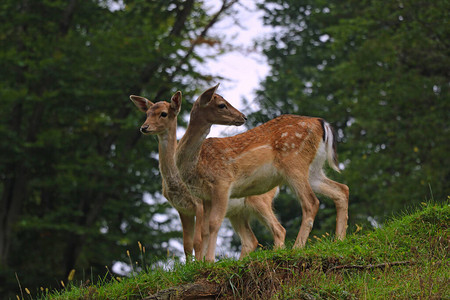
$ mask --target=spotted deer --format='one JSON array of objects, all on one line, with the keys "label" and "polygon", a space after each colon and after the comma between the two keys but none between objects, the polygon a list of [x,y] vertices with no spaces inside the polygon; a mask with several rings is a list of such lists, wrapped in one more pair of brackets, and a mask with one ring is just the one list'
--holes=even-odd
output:
[{"label": "spotted deer", "polygon": [[[181,179],[175,164],[175,152],[177,145],[176,135],[177,125],[177,117],[180,111],[182,96],[179,91],[172,96],[170,103],[163,101],[154,103],[143,97],[133,95],[129,97],[140,110],[146,113],[147,117],[140,130],[144,135],[157,135],[159,143],[159,166],[162,179],[163,195],[178,212],[182,223],[184,251],[187,258],[192,254],[193,247],[196,259],[202,259],[205,254],[207,245],[209,224],[203,223],[203,208],[202,201],[191,194]],[[226,214],[242,242],[241,258],[257,248],[258,242],[249,224],[250,218],[255,216],[263,222],[270,230],[274,237],[275,247],[283,247],[285,237],[285,230],[278,221],[272,209],[272,202],[279,188],[275,187],[262,195],[230,200]]]},{"label": "spotted deer", "polygon": [[336,140],[331,126],[322,119],[293,115],[283,115],[257,127],[232,137],[205,139],[213,124],[242,126],[247,118],[216,92],[218,84],[202,93],[195,102],[191,111],[189,124],[185,134],[178,144],[176,155],[176,164],[180,172],[181,177],[188,187],[192,194],[202,199],[204,208],[204,222],[209,224],[209,238],[205,260],[214,261],[217,236],[218,231],[225,216],[229,198],[242,197],[264,193],[282,184],[289,185],[301,204],[302,212],[302,223],[294,247],[304,247],[313,225],[314,220],[319,207],[319,201],[314,192],[327,196],[333,200],[337,209],[336,228],[337,239],[344,239],[347,227],[349,190],[347,186],[328,179],[324,174],[323,167],[326,160],[333,169],[339,172],[336,150]]}]

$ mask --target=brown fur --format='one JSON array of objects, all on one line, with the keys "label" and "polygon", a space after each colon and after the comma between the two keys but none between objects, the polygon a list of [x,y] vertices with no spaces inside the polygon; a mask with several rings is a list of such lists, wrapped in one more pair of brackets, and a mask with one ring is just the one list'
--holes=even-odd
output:
[{"label": "brown fur", "polygon": [[189,126],[177,149],[176,162],[182,178],[192,193],[203,200],[205,222],[209,222],[209,239],[206,260],[214,261],[217,233],[224,217],[229,197],[240,197],[264,193],[280,184],[288,184],[297,196],[302,206],[302,224],[294,247],[304,246],[312,228],[315,216],[319,207],[319,201],[312,190],[324,194],[334,200],[337,210],[337,219],[336,234],[339,239],[344,239],[347,224],[348,196],[348,187],[327,178],[321,170],[326,159],[334,169],[339,170],[333,158],[332,140],[332,131],[330,125],[320,119],[290,115],[281,116],[253,129],[233,137],[205,139],[212,124],[242,125],[245,121],[245,116],[219,95],[215,94],[218,85],[204,92],[193,105]]},{"label": "brown fur", "polygon": [[[159,142],[159,151],[160,169],[162,177],[163,194],[179,213],[183,229],[183,236],[184,250],[187,258],[191,255],[194,247],[196,259],[201,259],[205,254],[208,238],[208,227],[203,225],[203,210],[202,201],[191,194],[183,182],[175,165],[174,157],[177,144],[176,138],[177,118],[181,104],[181,92],[177,92],[172,98],[170,103],[162,101],[154,104],[145,98],[137,96],[129,96],[139,109],[147,114],[147,118],[140,130],[145,134],[157,135]],[[248,197],[244,200],[244,206],[238,211],[230,212],[227,216],[241,239],[242,243],[241,258],[245,256],[257,247],[258,242],[249,225],[250,218],[253,214],[266,224],[274,236],[275,247],[280,247],[284,246],[285,231],[276,218],[272,209],[272,202],[278,188],[274,188],[263,195]]]}]

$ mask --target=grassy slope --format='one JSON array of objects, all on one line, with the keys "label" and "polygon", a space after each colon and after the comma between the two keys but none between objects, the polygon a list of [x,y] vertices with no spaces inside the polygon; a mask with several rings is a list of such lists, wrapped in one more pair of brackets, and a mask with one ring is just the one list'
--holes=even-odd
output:
[{"label": "grassy slope", "polygon": [[[275,299],[343,299],[414,298],[431,299],[450,298],[450,261],[449,257],[450,221],[450,204],[424,204],[422,210],[394,219],[380,229],[364,232],[364,230],[349,235],[345,241],[336,242],[326,236],[313,239],[305,249],[295,250],[289,248],[276,251],[258,251],[242,261],[224,259],[214,264],[195,262],[186,265],[178,264],[170,272],[159,269],[149,271],[127,279],[104,279],[101,284],[81,287],[73,285],[66,291],[41,296],[42,299],[140,299],[170,287],[193,282],[211,282],[220,288],[220,294],[222,298]],[[400,262],[400,265],[392,266],[385,263]]]}]

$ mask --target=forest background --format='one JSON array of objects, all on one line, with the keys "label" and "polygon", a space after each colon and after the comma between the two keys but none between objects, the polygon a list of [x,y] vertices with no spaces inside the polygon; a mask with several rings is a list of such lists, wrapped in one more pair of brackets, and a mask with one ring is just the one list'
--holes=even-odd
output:
[{"label": "forest background", "polygon": [[[210,33],[219,20],[232,17],[237,7],[246,1],[224,0],[212,14],[203,1],[188,0],[152,1],[2,0],[0,7],[0,297],[14,295],[18,287],[17,277],[27,288],[56,287],[75,268],[77,279],[96,278],[118,263],[129,261],[126,252],[141,243],[153,262],[168,255],[170,240],[181,239],[180,226],[170,218],[156,218],[169,212],[171,208],[161,195],[161,180],[158,169],[157,139],[140,136],[138,129],[144,118],[127,98],[131,94],[144,95],[153,100],[168,100],[175,90],[183,91],[184,99],[180,123],[183,127],[195,96],[202,90],[225,79],[200,66],[234,49],[225,36]],[[268,0],[258,2],[258,9],[263,10],[265,24],[275,29],[269,37],[255,42],[255,49],[267,57],[271,72],[261,82],[254,99],[243,99],[249,104],[260,106],[260,111],[250,111],[247,127],[252,128],[283,113],[289,113],[322,117],[334,125],[338,134],[338,150],[342,174],[328,172],[329,176],[350,186],[349,226],[380,226],[387,217],[427,200],[444,201],[449,194],[450,168],[449,30],[450,5],[448,1],[397,0],[377,1]],[[275,210],[287,232],[287,240],[294,239],[300,226],[300,207],[288,189],[284,186],[275,202]],[[334,232],[335,210],[330,200],[320,196],[321,205],[312,235]],[[262,246],[270,247],[272,240],[267,230],[255,222],[253,228]],[[235,239],[229,251],[240,246]]]}]

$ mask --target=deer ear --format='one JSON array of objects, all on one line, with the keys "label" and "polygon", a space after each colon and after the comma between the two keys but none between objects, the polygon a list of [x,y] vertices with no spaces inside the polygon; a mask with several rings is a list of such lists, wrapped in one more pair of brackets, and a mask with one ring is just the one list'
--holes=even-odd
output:
[{"label": "deer ear", "polygon": [[153,103],[147,99],[143,97],[139,96],[131,95],[130,98],[140,111],[145,112],[153,105]]},{"label": "deer ear", "polygon": [[181,91],[178,91],[172,96],[170,106],[175,112],[177,114],[180,112],[182,99],[182,95]]},{"label": "deer ear", "polygon": [[217,85],[208,89],[202,93],[199,97],[199,104],[202,106],[207,105],[211,100],[219,85],[218,83]]}]

